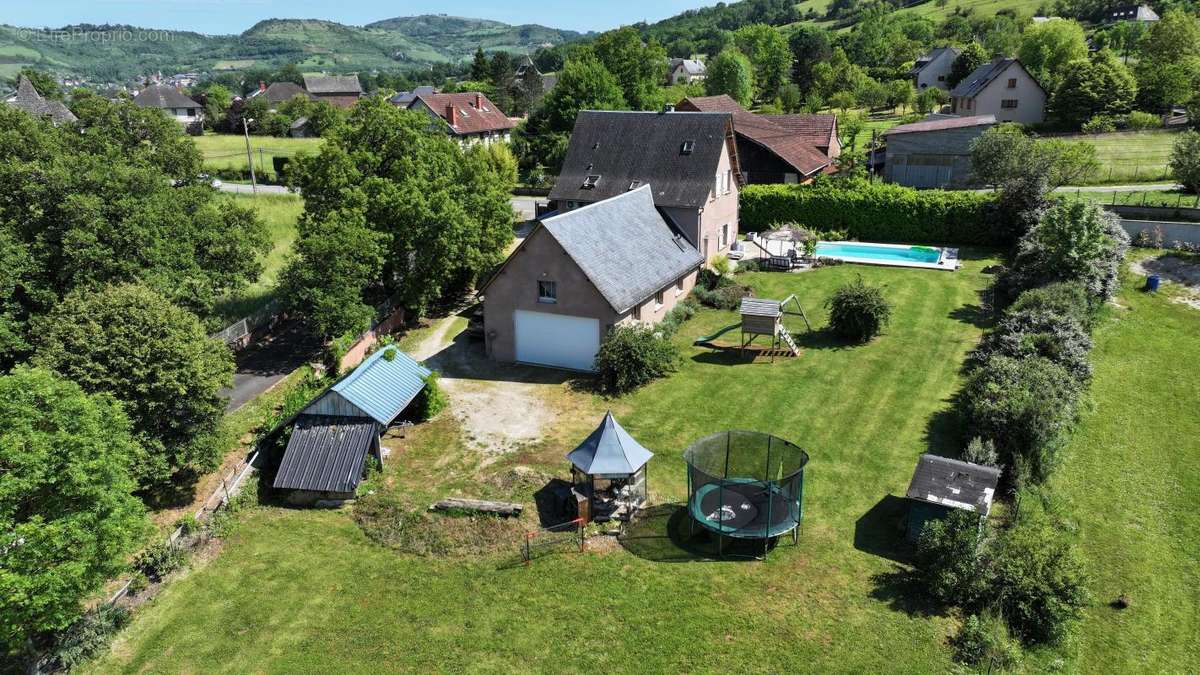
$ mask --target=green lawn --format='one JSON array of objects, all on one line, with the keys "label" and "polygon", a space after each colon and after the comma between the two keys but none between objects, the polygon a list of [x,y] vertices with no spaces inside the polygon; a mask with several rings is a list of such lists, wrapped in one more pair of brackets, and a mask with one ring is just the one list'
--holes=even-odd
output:
[{"label": "green lawn", "polygon": [[[1150,296],[1140,291],[1141,278],[1128,282],[1109,318],[1097,329],[1091,407],[1085,414],[1049,489],[1077,522],[1077,534],[1093,578],[1094,606],[1089,609],[1078,639],[1078,670],[1086,672],[1195,672],[1200,656],[1200,520],[1200,387],[1195,370],[1200,362],[1200,311],[1172,301],[1169,292]],[[1129,610],[1115,610],[1106,605],[1123,592],[1133,600]]]},{"label": "green lawn", "polygon": [[264,260],[264,269],[258,280],[238,294],[220,302],[217,309],[220,315],[229,321],[244,317],[263,307],[272,299],[276,280],[296,237],[296,224],[304,206],[302,198],[296,194],[230,194],[225,196],[242,206],[253,208],[266,225],[271,239],[272,248]]},{"label": "green lawn", "polygon": [[[231,169],[241,171],[247,171],[246,141],[244,136],[235,134],[213,134],[209,133],[194,139],[202,155],[205,169],[212,171]],[[303,151],[313,155],[319,151],[322,138],[281,138],[266,136],[250,136],[250,144],[256,172],[261,176],[274,177],[273,157],[292,157]]]},{"label": "green lawn", "polygon": [[[251,511],[216,559],[199,564],[142,610],[93,672],[242,672],[515,671],[950,672],[947,642],[958,619],[934,612],[890,579],[899,554],[896,505],[920,453],[957,449],[945,411],[959,385],[960,360],[980,336],[978,293],[990,280],[981,270],[996,261],[969,254],[960,273],[841,266],[798,275],[761,273],[745,276],[761,298],[797,293],[815,326],[826,323],[823,302],[835,287],[858,276],[884,285],[897,310],[888,333],[867,346],[842,346],[820,333],[801,335],[802,357],[754,364],[689,346],[691,339],[737,321],[735,313],[704,310],[677,337],[686,355],[678,373],[618,400],[602,400],[548,374],[538,387],[559,414],[545,441],[497,460],[468,451],[453,416],[412,428],[390,458],[383,487],[418,508],[448,493],[531,501],[531,485],[501,480],[520,464],[564,475],[562,457],[610,408],[633,435],[656,452],[648,473],[655,516],[637,526],[624,548],[544,556],[528,568],[515,564],[518,536],[500,544],[503,554],[454,559],[424,558],[390,552],[370,542],[347,512],[265,507]],[[1087,672],[1182,672],[1197,661],[1197,540],[1199,393],[1194,376],[1176,367],[1200,358],[1200,312],[1128,289],[1097,334],[1095,399],[1051,488],[1077,517],[1079,537],[1096,581],[1096,602],[1076,644],[1031,655],[1030,670],[1050,668],[1059,657]],[[682,450],[699,436],[732,427],[765,430],[803,445],[813,456],[806,477],[805,520],[798,548],[784,543],[763,562],[713,562],[681,547],[664,534],[681,528],[667,518],[686,492]],[[1132,594],[1133,607],[1120,614],[1102,604],[1121,591]]]},{"label": "green lawn", "polygon": [[1127,183],[1172,180],[1168,164],[1177,133],[1165,130],[1150,131],[1076,136],[1068,138],[1072,142],[1086,142],[1095,146],[1101,169],[1091,183]]},{"label": "green lawn", "polygon": [[1107,204],[1139,206],[1155,206],[1175,208],[1200,208],[1200,195],[1187,193],[1177,190],[1142,190],[1138,191],[1102,192],[1068,192],[1067,194],[1076,195],[1087,200]]}]

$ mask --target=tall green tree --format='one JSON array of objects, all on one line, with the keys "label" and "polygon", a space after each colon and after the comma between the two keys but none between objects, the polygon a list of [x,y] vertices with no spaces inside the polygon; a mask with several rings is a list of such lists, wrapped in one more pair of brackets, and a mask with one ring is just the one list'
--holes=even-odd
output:
[{"label": "tall green tree", "polygon": [[604,66],[616,79],[620,86],[626,103],[633,109],[653,109],[660,100],[655,95],[660,84],[664,78],[667,58],[665,49],[654,40],[643,43],[641,36],[632,26],[602,33],[596,40],[593,46],[596,56]]},{"label": "tall green tree", "polygon": [[792,63],[792,52],[780,31],[766,24],[752,24],[738,29],[733,34],[734,44],[750,61],[754,69],[755,85],[759,96],[766,100],[776,97],[783,84],[788,81]]},{"label": "tall green tree", "polygon": [[498,51],[492,55],[490,80],[494,85],[494,103],[503,111],[509,111],[512,106],[512,93],[515,87],[515,64],[511,55],[504,51]]},{"label": "tall green tree", "polygon": [[707,67],[707,74],[705,82],[706,95],[728,95],[744,107],[749,107],[754,97],[754,78],[753,67],[747,57],[735,48],[727,48],[710,61]]},{"label": "tall green tree", "polygon": [[1095,115],[1123,115],[1131,111],[1136,97],[1137,83],[1129,69],[1116,58],[1112,53],[1106,49],[1098,52],[1089,59],[1082,59],[1070,62],[1066,65],[1051,100],[1051,112],[1065,124],[1077,129]]},{"label": "tall green tree", "polygon": [[1139,59],[1134,71],[1139,84],[1139,107],[1163,113],[1172,106],[1189,102],[1200,88],[1200,19],[1177,9],[1165,12],[1161,19],[1152,26],[1141,41],[1139,47]]},{"label": "tall green tree", "polygon": [[1054,91],[1067,64],[1078,59],[1085,59],[1088,54],[1088,47],[1082,26],[1073,20],[1059,19],[1030,26],[1024,33],[1018,53],[1018,57],[1024,66],[1034,75],[1045,90]]},{"label": "tall green tree", "polygon": [[136,486],[129,470],[139,450],[129,431],[129,422],[119,404],[105,394],[86,394],[79,386],[48,371],[21,366],[0,378],[0,519],[0,644],[8,651],[21,651],[28,639],[66,627],[82,613],[81,603],[121,570],[148,527],[143,504],[131,494]]},{"label": "tall green tree", "polygon": [[225,345],[209,338],[207,332],[195,316],[144,285],[128,284],[74,292],[63,299],[50,313],[36,321],[34,364],[57,371],[90,392],[112,394],[122,403],[133,424],[132,429],[143,450],[133,468],[141,490],[158,494],[172,487],[187,487],[194,477],[217,468],[222,452],[214,437],[226,403],[220,391],[232,384],[233,358]]},{"label": "tall green tree", "polygon": [[840,47],[835,47],[829,60],[818,64],[813,69],[813,92],[828,100],[839,92],[855,92],[867,81],[868,77],[862,68],[850,62],[845,50]]},{"label": "tall green tree", "polygon": [[364,290],[376,283],[382,274],[386,236],[367,226],[361,212],[333,211],[322,219],[304,218],[300,221],[298,235],[292,255],[280,276],[280,292],[290,310],[303,319],[320,335],[334,337],[346,334],[357,334],[366,329],[374,316],[374,308],[364,300]]},{"label": "tall green tree", "polygon": [[1193,193],[1200,193],[1200,132],[1194,131],[1188,131],[1179,135],[1174,144],[1170,164],[1173,174],[1185,189]]},{"label": "tall green tree", "polygon": [[28,67],[23,67],[18,74],[9,81],[10,86],[16,87],[21,77],[26,77],[42,97],[49,99],[63,101],[65,94],[58,82],[57,78],[51,73]]},{"label": "tall green tree", "polygon": [[[379,98],[361,101],[352,111],[347,121],[327,137],[320,153],[297,161],[296,179],[306,198],[302,232],[319,237],[335,218],[342,219],[342,228],[366,226],[380,234],[384,261],[378,274],[359,290],[360,296],[369,306],[390,295],[418,315],[434,302],[466,289],[483,273],[502,261],[516,218],[509,201],[513,185],[511,172],[502,175],[476,152],[465,152],[442,131],[430,128],[427,115],[399,109]],[[346,282],[290,270],[287,279],[306,278],[320,291]],[[315,306],[299,307],[317,325]],[[306,256],[293,264],[323,264]],[[298,296],[295,284],[288,286],[293,300]],[[368,238],[355,231],[354,236],[363,242]]]},{"label": "tall green tree", "polygon": [[789,46],[792,53],[793,68],[792,75],[793,81],[804,91],[810,90],[813,85],[813,69],[816,64],[828,60],[832,55],[833,44],[828,30],[811,24],[804,23],[798,25],[789,38]]},{"label": "tall green tree", "polygon": [[971,42],[963,48],[962,52],[956,57],[947,76],[947,86],[952,89],[980,66],[988,61],[988,56],[982,45],[975,42]]},{"label": "tall green tree", "polygon": [[470,71],[470,79],[476,81],[488,81],[491,75],[491,66],[481,46],[477,48],[474,55]]}]

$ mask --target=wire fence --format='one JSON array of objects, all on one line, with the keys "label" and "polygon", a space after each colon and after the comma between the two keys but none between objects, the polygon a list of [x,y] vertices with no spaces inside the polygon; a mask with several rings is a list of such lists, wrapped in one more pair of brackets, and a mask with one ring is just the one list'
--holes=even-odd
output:
[{"label": "wire fence", "polygon": [[568,522],[532,531],[526,533],[521,548],[521,555],[524,563],[527,567],[535,557],[541,557],[569,546],[573,548],[577,546],[579,552],[583,552],[585,548],[585,523],[583,518],[577,518]]},{"label": "wire fence", "polygon": [[220,341],[236,350],[244,348],[251,343],[253,333],[263,327],[273,323],[276,318],[282,313],[283,305],[279,300],[273,300],[264,307],[251,315],[236,321],[220,331],[210,336],[213,339]]}]

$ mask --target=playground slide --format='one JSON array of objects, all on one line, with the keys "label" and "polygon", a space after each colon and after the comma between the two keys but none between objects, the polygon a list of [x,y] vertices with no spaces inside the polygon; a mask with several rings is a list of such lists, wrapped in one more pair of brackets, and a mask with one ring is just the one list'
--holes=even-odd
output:
[{"label": "playground slide", "polygon": [[711,335],[698,337],[694,341],[693,345],[701,345],[712,342],[727,333],[740,328],[742,323],[738,323],[723,328]]}]

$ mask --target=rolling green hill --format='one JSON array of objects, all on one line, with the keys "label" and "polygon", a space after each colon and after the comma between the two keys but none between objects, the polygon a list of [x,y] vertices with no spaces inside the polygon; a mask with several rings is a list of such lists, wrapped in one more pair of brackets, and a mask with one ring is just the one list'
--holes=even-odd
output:
[{"label": "rolling green hill", "polygon": [[303,68],[345,72],[394,69],[466,61],[478,46],[490,51],[531,52],[542,46],[561,44],[580,37],[579,33],[536,25],[512,26],[498,22],[438,15],[389,19],[360,27],[319,20],[273,19],[260,22],[240,35],[210,36],[191,32],[158,30],[128,26],[73,25],[50,31],[0,25],[0,75],[8,75],[25,66],[102,81],[118,81],[151,72],[207,71],[224,69],[273,68],[296,62]]}]

